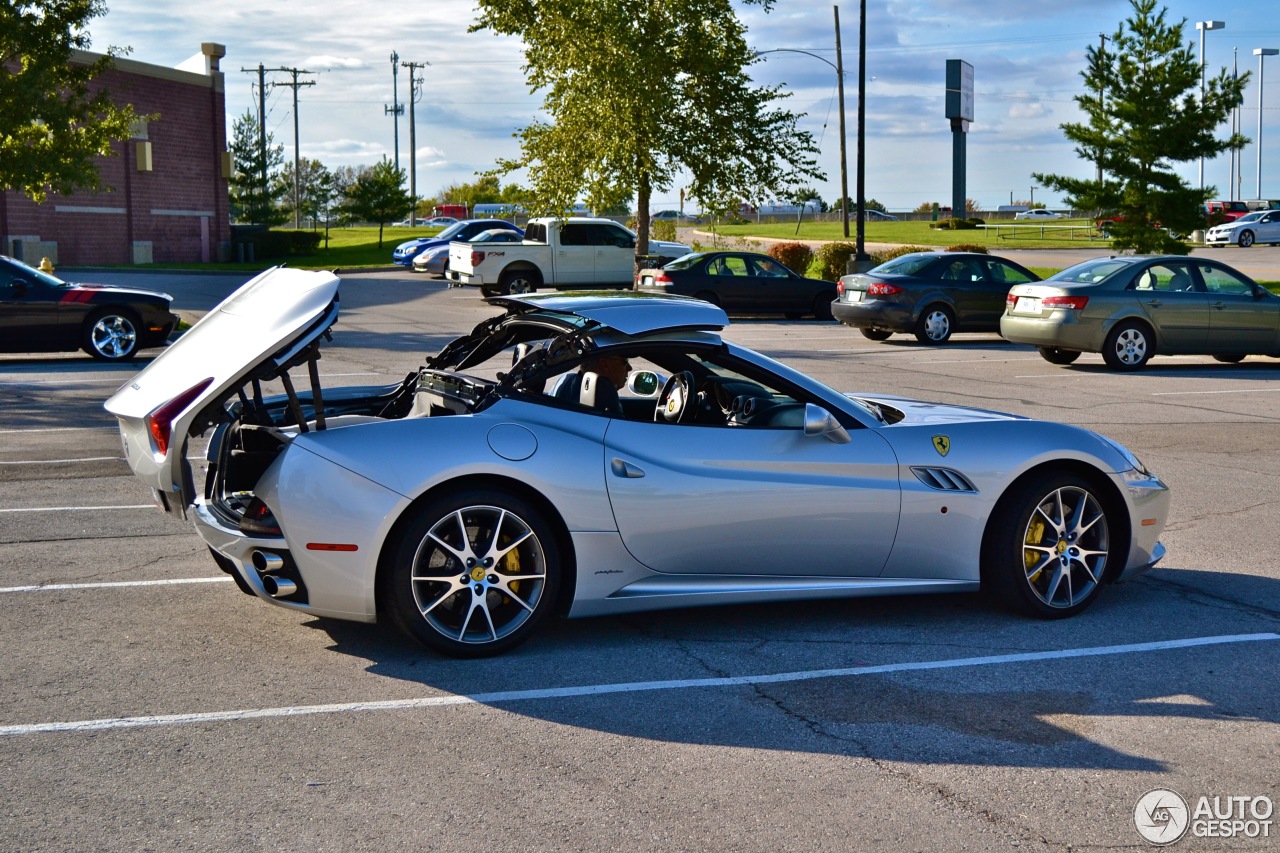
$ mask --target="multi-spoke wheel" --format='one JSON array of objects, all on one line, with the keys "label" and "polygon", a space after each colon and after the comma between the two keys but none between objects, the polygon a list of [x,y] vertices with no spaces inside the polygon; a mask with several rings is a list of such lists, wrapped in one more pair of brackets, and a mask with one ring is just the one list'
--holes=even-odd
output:
[{"label": "multi-spoke wheel", "polygon": [[139,347],[138,334],[139,321],[131,312],[121,309],[102,312],[90,318],[83,329],[82,349],[96,359],[107,361],[127,360],[135,355]]},{"label": "multi-spoke wheel", "polygon": [[1154,341],[1150,331],[1146,326],[1133,322],[1122,322],[1113,328],[1104,343],[1102,354],[1107,365],[1114,370],[1134,371],[1142,368],[1154,353]]},{"label": "multi-spoke wheel", "polygon": [[934,345],[945,343],[950,337],[954,329],[955,319],[953,312],[947,307],[939,304],[928,306],[921,314],[914,330],[914,334],[918,341],[925,344]]},{"label": "multi-spoke wheel", "polygon": [[485,490],[463,492],[424,507],[398,537],[383,588],[387,609],[401,629],[427,646],[455,657],[477,657],[501,653],[525,641],[553,608],[560,581],[559,550],[555,534],[536,508],[513,496]]},{"label": "multi-spoke wheel", "polygon": [[1102,500],[1092,485],[1068,474],[1025,485],[1002,501],[987,537],[983,563],[984,579],[1007,604],[1024,612],[1045,618],[1059,618],[1074,615],[1089,606],[1099,593],[1113,548],[1114,525]]}]

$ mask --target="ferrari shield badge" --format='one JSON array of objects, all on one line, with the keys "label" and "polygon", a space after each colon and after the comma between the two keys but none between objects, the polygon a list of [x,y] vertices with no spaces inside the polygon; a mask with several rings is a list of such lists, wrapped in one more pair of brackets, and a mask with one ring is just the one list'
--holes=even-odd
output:
[{"label": "ferrari shield badge", "polygon": [[940,455],[945,457],[949,452],[951,444],[949,437],[944,435],[937,435],[932,437],[932,442],[935,449]]}]

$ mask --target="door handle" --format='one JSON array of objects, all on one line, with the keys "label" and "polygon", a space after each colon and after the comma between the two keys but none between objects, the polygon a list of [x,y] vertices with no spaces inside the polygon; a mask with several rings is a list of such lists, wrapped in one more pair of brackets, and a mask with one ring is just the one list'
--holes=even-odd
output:
[{"label": "door handle", "polygon": [[1148,302],[1148,305],[1151,307],[1157,308],[1162,306],[1162,301],[1158,299],[1153,299]]},{"label": "door handle", "polygon": [[1215,309],[1221,310],[1225,309],[1226,305],[1223,301],[1220,300],[1212,304]]},{"label": "door handle", "polygon": [[642,478],[646,475],[642,469],[623,460],[615,457],[611,461],[611,470],[615,476],[626,478]]}]

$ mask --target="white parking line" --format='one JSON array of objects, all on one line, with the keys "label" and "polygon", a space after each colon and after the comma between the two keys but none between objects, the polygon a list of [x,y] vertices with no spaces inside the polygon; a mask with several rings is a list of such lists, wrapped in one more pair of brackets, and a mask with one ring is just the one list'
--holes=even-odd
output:
[{"label": "white parking line", "polygon": [[459,705],[496,704],[601,695],[795,682],[825,678],[841,678],[918,671],[937,670],[1152,652],[1215,645],[1280,640],[1280,633],[1211,636],[1158,642],[967,658],[743,676],[588,685],[573,687],[496,692],[471,695],[446,695],[409,699],[250,709],[215,712],[129,717],[0,726],[0,737],[44,733],[80,732],[339,713],[420,709]]},{"label": "white parking line", "polygon": [[62,428],[50,427],[38,427],[20,428],[0,429],[0,434],[31,433],[78,431],[115,430],[119,428],[114,425],[107,426],[85,427],[66,427]]},{"label": "white parking line", "polygon": [[1197,395],[1224,394],[1253,393],[1260,393],[1280,391],[1280,387],[1262,387],[1260,388],[1232,389],[1222,390],[1198,391],[1156,392],[1152,392],[1151,396]]},{"label": "white parking line", "polygon": [[120,456],[103,456],[99,457],[92,457],[44,460],[0,461],[0,465],[25,465],[48,464],[63,464],[100,461],[123,461],[124,457]]},{"label": "white parking line", "polygon": [[0,588],[0,594],[74,590],[155,586],[232,582],[231,576],[190,578],[137,581],[82,583],[69,583],[34,585]]},{"label": "white parking line", "polygon": [[11,381],[0,382],[0,387],[41,385],[52,384],[72,384],[76,385],[87,384],[112,384],[121,385],[128,381],[130,377],[115,377],[107,379],[82,379],[71,377],[60,377],[56,379],[39,380]]},{"label": "white parking line", "polygon": [[156,509],[155,504],[144,504],[142,505],[89,506],[42,507],[34,508],[12,508],[0,509],[0,513],[56,512],[80,511],[115,510],[142,509]]}]

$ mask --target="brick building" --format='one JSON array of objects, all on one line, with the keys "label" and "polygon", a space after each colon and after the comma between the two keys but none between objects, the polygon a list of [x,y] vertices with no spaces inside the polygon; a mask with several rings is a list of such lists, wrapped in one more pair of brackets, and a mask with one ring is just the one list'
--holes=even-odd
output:
[{"label": "brick building", "polygon": [[[218,65],[226,50],[220,44],[202,43],[204,73],[162,67],[122,58],[90,84],[93,90],[107,89],[115,102],[131,104],[139,115],[157,114],[154,120],[139,125],[131,139],[113,144],[114,156],[97,158],[103,185],[113,189],[98,193],[50,194],[43,204],[36,204],[17,191],[0,191],[0,251],[34,264],[47,256],[57,265],[118,264],[158,262],[209,262],[227,254],[230,241],[228,178],[231,163],[226,144],[224,77]],[[81,52],[76,58],[92,63],[99,56]]]}]

